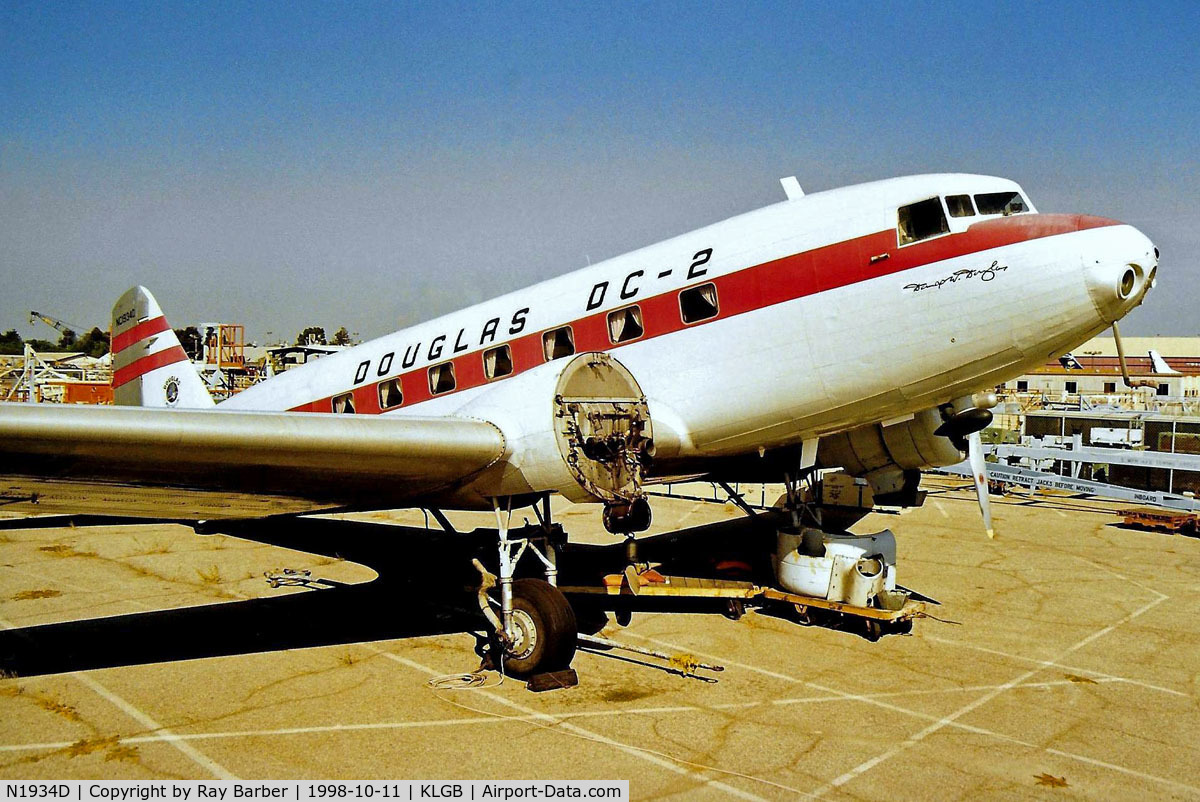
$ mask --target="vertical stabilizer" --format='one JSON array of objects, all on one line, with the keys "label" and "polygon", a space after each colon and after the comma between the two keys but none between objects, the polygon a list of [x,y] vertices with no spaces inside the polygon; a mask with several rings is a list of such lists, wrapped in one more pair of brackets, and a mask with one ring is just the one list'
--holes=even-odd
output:
[{"label": "vertical stabilizer", "polygon": [[214,407],[214,402],[151,293],[145,287],[137,286],[126,292],[114,305],[112,313],[112,344],[114,402],[118,405],[179,408],[199,408]]},{"label": "vertical stabilizer", "polygon": [[1168,374],[1179,375],[1179,371],[1171,368],[1164,358],[1155,349],[1150,349],[1148,353],[1152,364],[1153,372],[1159,374]]}]

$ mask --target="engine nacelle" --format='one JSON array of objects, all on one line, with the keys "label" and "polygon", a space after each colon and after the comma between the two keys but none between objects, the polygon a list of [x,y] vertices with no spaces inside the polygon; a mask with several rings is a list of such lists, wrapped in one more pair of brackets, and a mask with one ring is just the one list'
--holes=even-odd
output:
[{"label": "engine nacelle", "polygon": [[887,426],[876,424],[861,427],[820,439],[818,461],[824,467],[842,467],[850,474],[867,478],[877,496],[899,492],[905,485],[905,472],[947,466],[960,462],[967,457],[949,438],[935,433],[945,422],[940,408],[930,408],[917,413],[909,420]]},{"label": "engine nacelle", "polygon": [[482,418],[496,424],[506,436],[505,457],[470,483],[468,491],[479,498],[558,492],[573,502],[600,501],[623,506],[641,498],[645,469],[654,451],[652,428],[646,399],[634,377],[623,365],[606,353],[594,352],[548,363],[499,383],[454,413],[458,416]]}]

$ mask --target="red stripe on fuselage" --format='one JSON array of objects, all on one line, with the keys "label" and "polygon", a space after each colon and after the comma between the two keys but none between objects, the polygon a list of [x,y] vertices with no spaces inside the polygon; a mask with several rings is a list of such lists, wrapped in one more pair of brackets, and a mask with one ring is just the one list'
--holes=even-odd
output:
[{"label": "red stripe on fuselage", "polygon": [[[496,381],[500,381],[545,363],[540,336],[546,331],[570,325],[574,335],[576,352],[605,351],[790,301],[957,257],[1017,243],[1078,231],[1121,224],[1116,220],[1082,215],[1032,214],[980,221],[961,233],[945,235],[899,248],[894,228],[807,251],[717,277],[701,277],[689,285],[644,298],[631,298],[628,303],[641,306],[645,333],[638,339],[615,345],[608,338],[607,317],[617,306],[507,341],[512,350],[513,373]],[[398,375],[390,375],[340,393],[352,392],[357,414],[380,414],[378,384],[399,377],[406,407],[432,399],[426,375],[431,364],[454,363],[457,392],[487,384],[483,371],[482,351],[503,344],[499,342],[447,360],[441,360]],[[691,324],[683,324],[677,295],[688,287],[714,283],[718,289],[719,315]],[[299,412],[331,412],[333,395],[290,408]],[[872,263],[872,257],[887,256]]]},{"label": "red stripe on fuselage", "polygon": [[157,368],[189,360],[187,355],[181,346],[173,346],[141,358],[130,364],[113,372],[112,385],[114,389],[119,387]]},{"label": "red stripe on fuselage", "polygon": [[131,328],[114,336],[111,345],[111,352],[115,355],[130,346],[144,339],[167,330],[171,328],[163,315],[143,322]]}]

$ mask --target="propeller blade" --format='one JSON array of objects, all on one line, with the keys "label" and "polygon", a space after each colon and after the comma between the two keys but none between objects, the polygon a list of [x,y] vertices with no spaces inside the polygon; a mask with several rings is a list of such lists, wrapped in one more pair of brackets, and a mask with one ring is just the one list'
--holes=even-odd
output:
[{"label": "propeller blade", "polygon": [[980,509],[987,535],[991,540],[995,535],[991,512],[984,455],[980,433],[974,432],[968,436],[968,455]]}]

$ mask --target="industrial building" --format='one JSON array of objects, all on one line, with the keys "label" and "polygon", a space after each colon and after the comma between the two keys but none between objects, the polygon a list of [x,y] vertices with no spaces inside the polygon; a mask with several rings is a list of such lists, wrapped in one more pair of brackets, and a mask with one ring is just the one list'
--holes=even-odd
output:
[{"label": "industrial building", "polygon": [[[1200,337],[1122,337],[1130,378],[1144,386],[1129,388],[1123,384],[1115,338],[1097,336],[1072,353],[1073,360],[1050,359],[1041,369],[1005,383],[1000,389],[1005,400],[1017,402],[1023,411],[1047,407],[1082,409],[1102,407],[1160,411],[1167,414],[1200,414]],[[1162,357],[1162,364],[1156,365],[1150,355],[1151,350]]]}]

